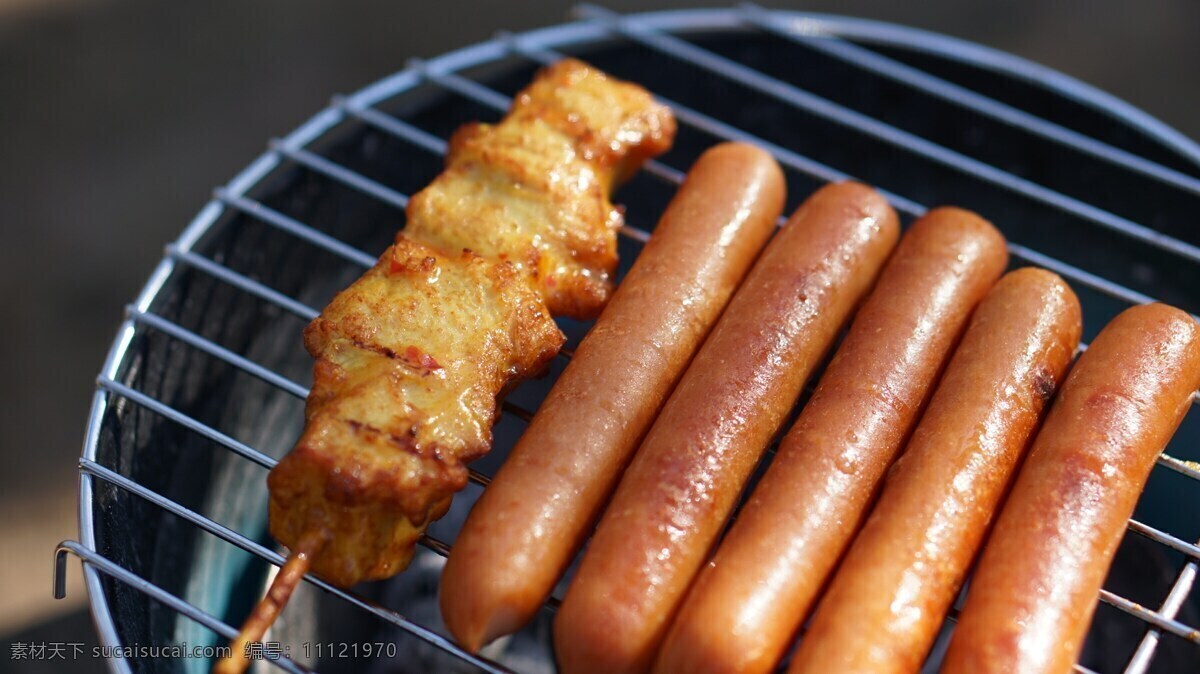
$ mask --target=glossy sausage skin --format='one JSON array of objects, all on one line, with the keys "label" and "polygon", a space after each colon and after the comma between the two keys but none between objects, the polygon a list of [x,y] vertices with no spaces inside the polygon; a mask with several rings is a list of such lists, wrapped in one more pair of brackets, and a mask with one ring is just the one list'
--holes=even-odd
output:
[{"label": "glossy sausage skin", "polygon": [[1082,328],[1079,302],[1065,282],[1050,272],[1028,267],[1004,276],[982,301],[904,452],[889,472],[876,505],[833,577],[795,654],[788,674],[843,672],[903,674],[919,672],[1020,461],[1053,394],[1072,361]]},{"label": "glossy sausage skin", "polygon": [[440,599],[443,618],[454,637],[470,650],[521,627],[533,617],[581,545],[632,454],[683,371],[772,232],[783,206],[785,187],[782,171],[768,153],[748,145],[729,143],[711,148],[695,163],[640,256],[554,386],[510,456],[476,504],[454,544],[441,579]]},{"label": "glossy sausage skin", "polygon": [[1187,313],[1159,303],[1126,309],[1101,332],[1073,368],[1038,435],[983,552],[941,671],[952,674],[1014,672],[1029,674],[1070,672],[1076,662],[1111,561],[1154,463],[1190,407],[1193,393],[1200,384],[1200,326]]},{"label": "glossy sausage skin", "polygon": [[771,672],[787,649],[827,577],[855,533],[880,480],[906,439],[971,313],[1006,267],[1007,257],[1004,239],[987,221],[960,209],[938,208],[914,223],[901,241],[801,415],[781,444],[768,470],[688,596],[657,663],[657,672]]},{"label": "glossy sausage skin", "polygon": [[758,459],[797,398],[804,383],[861,297],[869,290],[898,235],[897,216],[876,191],[856,183],[841,183],[824,187],[807,200],[771,242],[742,285],[665,406],[622,479],[559,610],[554,627],[557,654],[563,674],[646,672],[679,601],[712,545]]}]

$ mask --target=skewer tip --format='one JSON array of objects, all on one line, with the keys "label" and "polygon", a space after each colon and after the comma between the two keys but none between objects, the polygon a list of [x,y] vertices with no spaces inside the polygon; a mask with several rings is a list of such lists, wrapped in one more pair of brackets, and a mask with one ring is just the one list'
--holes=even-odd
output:
[{"label": "skewer tip", "polygon": [[242,674],[250,665],[250,644],[261,640],[282,611],[296,588],[308,571],[313,557],[317,555],[328,539],[328,535],[321,529],[305,534],[291,552],[264,595],[247,618],[238,634],[230,643],[230,654],[214,664],[213,674]]}]

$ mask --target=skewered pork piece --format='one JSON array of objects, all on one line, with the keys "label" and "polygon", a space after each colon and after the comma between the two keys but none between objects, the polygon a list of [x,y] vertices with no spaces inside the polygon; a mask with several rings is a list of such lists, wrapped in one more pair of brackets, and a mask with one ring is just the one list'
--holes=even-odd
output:
[{"label": "skewered pork piece", "polygon": [[639,87],[615,80],[579,61],[568,59],[546,68],[515,99],[510,113],[498,125],[468,124],[452,137],[445,171],[409,202],[406,227],[372,269],[336,297],[304,332],[305,347],[315,359],[314,384],[306,405],[306,428],[296,447],[269,473],[271,534],[291,550],[290,561],[234,641],[232,657],[219,664],[216,671],[235,672],[245,668],[244,644],[260,639],[308,568],[339,587],[393,575],[407,566],[415,544],[430,522],[444,514],[454,493],[466,485],[468,462],[489,451],[500,397],[521,380],[540,373],[564,342],[551,316],[595,317],[611,294],[621,213],[609,201],[610,190],[647,160],[669,148],[676,126],[670,112]]},{"label": "skewered pork piece", "polygon": [[607,198],[614,185],[630,177],[646,159],[668,150],[675,133],[675,119],[642,88],[612,79],[576,60],[565,60],[545,70],[515,99],[510,112],[499,125],[467,124],[450,138],[446,170],[410,201],[405,236],[451,251],[467,248],[489,258],[509,261],[526,273],[545,300],[552,314],[584,319],[597,317],[612,291],[611,276],[617,261],[615,233],[623,218]]},{"label": "skewered pork piece", "polygon": [[295,449],[269,474],[271,533],[291,549],[309,530],[325,530],[328,540],[311,565],[316,573],[340,586],[387,577],[406,567],[417,539],[428,523],[444,514],[452,494],[467,484],[467,463],[489,450],[497,397],[513,382],[541,371],[564,341],[540,296],[511,265],[493,262],[467,250],[453,256],[401,236],[370,271],[337,296],[304,332],[306,349],[315,357],[314,383],[306,408],[307,426]]}]

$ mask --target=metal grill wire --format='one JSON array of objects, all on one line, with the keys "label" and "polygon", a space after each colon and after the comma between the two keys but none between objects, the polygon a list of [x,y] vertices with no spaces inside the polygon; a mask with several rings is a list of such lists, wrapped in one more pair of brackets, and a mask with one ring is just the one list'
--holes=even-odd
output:
[{"label": "metal grill wire", "polygon": [[[677,147],[621,191],[631,222],[620,233],[625,270],[693,157],[713,142],[726,139],[752,141],[774,154],[788,173],[791,206],[822,182],[853,176],[880,186],[907,220],[931,203],[952,202],[981,211],[1009,235],[1014,265],[1040,265],[1068,278],[1086,307],[1085,334],[1092,335],[1123,307],[1160,298],[1195,312],[1200,305],[1200,238],[1183,215],[1200,202],[1200,148],[1144,114],[1089,87],[1016,59],[939,36],[870,22],[743,7],[620,17],[586,5],[579,23],[495,40],[411,67],[350,97],[340,98],[222,187],[172,246],[129,311],[100,376],[80,465],[81,542],[65,542],[56,553],[59,570],[69,552],[81,557],[98,629],[105,645],[128,643],[134,633],[157,643],[173,642],[194,623],[225,640],[237,631],[222,616],[239,614],[229,597],[252,601],[261,589],[261,567],[283,562],[265,535],[264,472],[244,463],[270,468],[296,439],[309,364],[297,335],[327,299],[368,267],[402,222],[408,196],[436,174],[449,132],[464,120],[497,118],[535,66],[575,52],[621,77],[644,83],[674,109],[682,125]],[[1125,620],[1143,626],[1105,670],[1143,673],[1171,639],[1200,655],[1200,632],[1182,620],[1200,565],[1200,548],[1173,532],[1199,533],[1194,515],[1200,467],[1176,455],[1196,457],[1197,414],[1192,413],[1155,472],[1122,549],[1147,540],[1156,559],[1174,570],[1144,597],[1108,582],[1097,624]],[[321,610],[369,616],[481,671],[513,671],[493,658],[469,655],[415,617],[310,577],[308,582],[328,593]],[[470,475],[482,487],[554,378],[522,386],[505,404],[495,452]],[[227,566],[242,570],[217,588],[204,585]],[[450,545],[431,534],[421,545],[443,557]],[[115,660],[115,671],[151,669],[152,663]],[[588,326],[563,321],[573,345]],[[275,664],[288,672],[308,671],[286,657]],[[1028,110],[1009,101],[1053,101]]]}]

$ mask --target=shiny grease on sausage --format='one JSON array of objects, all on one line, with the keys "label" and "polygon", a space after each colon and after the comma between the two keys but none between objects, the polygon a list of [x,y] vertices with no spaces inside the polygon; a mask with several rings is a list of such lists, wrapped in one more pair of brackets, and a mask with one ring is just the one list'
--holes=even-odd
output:
[{"label": "shiny grease on sausage", "polygon": [[1155,462],[1187,412],[1200,381],[1200,327],[1188,313],[1159,303],[1130,308],[1119,315],[1098,335],[1070,373],[1030,451],[983,552],[941,670],[949,674],[1020,672],[1027,674],[1069,672],[1078,658],[1103,582],[1140,493]]}]

